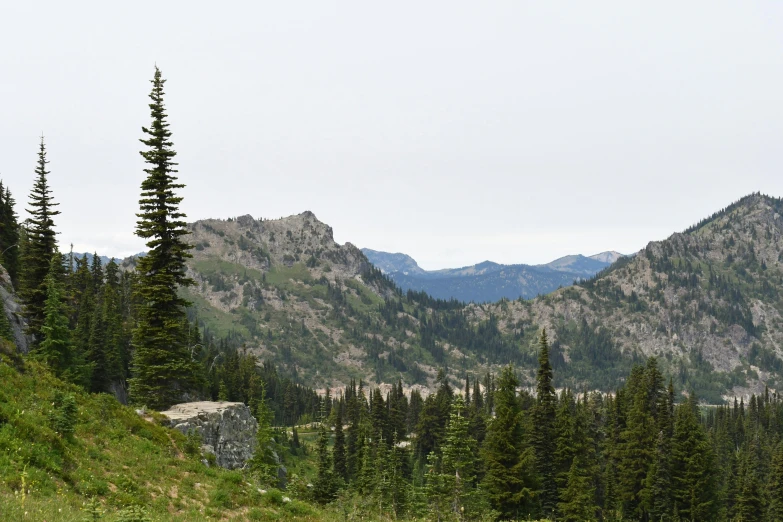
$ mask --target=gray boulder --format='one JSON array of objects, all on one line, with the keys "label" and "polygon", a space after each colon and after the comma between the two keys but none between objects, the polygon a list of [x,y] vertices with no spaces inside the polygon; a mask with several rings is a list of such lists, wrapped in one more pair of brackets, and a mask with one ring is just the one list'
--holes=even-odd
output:
[{"label": "gray boulder", "polygon": [[193,430],[201,436],[204,452],[215,454],[217,464],[223,468],[235,469],[244,467],[254,454],[258,427],[257,422],[246,405],[242,403],[201,401],[178,404],[161,413],[169,419],[170,426],[185,434]]}]

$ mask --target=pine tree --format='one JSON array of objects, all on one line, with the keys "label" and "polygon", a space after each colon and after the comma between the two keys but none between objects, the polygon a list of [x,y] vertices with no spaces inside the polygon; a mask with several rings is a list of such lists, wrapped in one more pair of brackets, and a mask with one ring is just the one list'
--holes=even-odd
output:
[{"label": "pine tree", "polygon": [[536,404],[533,410],[533,425],[532,442],[536,459],[536,467],[540,475],[541,487],[539,495],[541,510],[545,516],[552,517],[557,507],[558,497],[556,479],[555,461],[556,445],[555,440],[556,404],[557,400],[553,384],[553,373],[549,358],[549,345],[545,329],[543,330],[539,342],[539,367],[537,377],[537,389]]},{"label": "pine tree", "polygon": [[493,399],[496,416],[489,421],[482,452],[485,464],[485,475],[483,481],[483,488],[492,507],[503,516],[510,518],[529,515],[533,510],[535,479],[533,449],[525,445],[522,414],[516,395],[517,380],[510,366],[504,368],[499,377]]},{"label": "pine tree", "polygon": [[41,340],[41,330],[44,320],[47,295],[46,279],[51,267],[51,263],[56,251],[56,233],[54,227],[53,217],[61,213],[53,208],[60,204],[53,201],[47,176],[51,173],[46,170],[47,161],[44,140],[41,138],[37,167],[35,171],[37,177],[30,194],[29,208],[27,210],[31,217],[25,222],[25,241],[23,246],[20,283],[20,293],[24,306],[24,314],[27,320],[28,330],[38,344]]},{"label": "pine tree", "polygon": [[170,131],[163,102],[165,80],[156,66],[151,95],[152,126],[142,130],[149,137],[140,141],[149,149],[141,152],[149,168],[145,169],[147,176],[141,186],[140,211],[136,229],[137,235],[147,240],[148,254],[139,259],[137,292],[140,300],[137,325],[133,332],[133,376],[130,380],[130,390],[133,401],[154,408],[163,408],[180,400],[184,393],[198,390],[200,378],[197,363],[191,359],[184,329],[186,323],[185,308],[189,303],[178,294],[179,287],[194,284],[186,275],[186,261],[191,255],[185,237],[188,233],[183,213],[179,209],[182,198],[174,193],[185,186],[177,181]]}]

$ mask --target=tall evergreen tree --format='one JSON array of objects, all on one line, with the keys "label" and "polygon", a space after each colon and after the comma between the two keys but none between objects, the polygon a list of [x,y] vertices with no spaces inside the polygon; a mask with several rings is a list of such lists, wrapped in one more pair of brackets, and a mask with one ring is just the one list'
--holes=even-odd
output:
[{"label": "tall evergreen tree", "polygon": [[343,418],[339,407],[336,412],[335,427],[335,439],[333,449],[333,460],[334,474],[339,480],[346,481],[348,480],[346,456],[346,444],[345,435],[343,429]]},{"label": "tall evergreen tree", "polygon": [[324,504],[334,500],[337,492],[337,484],[334,473],[332,455],[328,448],[329,433],[326,424],[326,401],[325,398],[322,402],[320,417],[319,434],[317,444],[318,463],[317,466],[317,476],[313,486],[313,496],[316,501]]},{"label": "tall evergreen tree", "polygon": [[556,443],[555,425],[557,400],[553,384],[553,373],[549,358],[549,345],[545,329],[539,339],[539,367],[537,375],[537,390],[536,404],[533,410],[533,424],[532,441],[536,459],[536,466],[540,476],[541,486],[539,497],[542,511],[545,516],[552,517],[557,507],[558,497],[555,463]]},{"label": "tall evergreen tree", "polygon": [[156,408],[163,408],[181,399],[184,393],[199,389],[199,373],[196,361],[192,360],[188,349],[185,328],[186,321],[185,308],[189,303],[177,293],[180,287],[192,285],[193,281],[187,277],[185,261],[191,256],[185,237],[188,233],[184,215],[179,209],[182,198],[175,193],[185,185],[177,182],[174,158],[176,153],[172,148],[171,134],[163,101],[165,80],[156,66],[150,97],[152,125],[142,130],[148,137],[140,141],[148,148],[140,153],[149,167],[144,170],[147,176],[141,186],[140,211],[136,229],[137,235],[147,240],[148,254],[139,260],[137,292],[139,296],[138,321],[133,333],[133,376],[130,380],[130,392],[134,402]]},{"label": "tall evergreen tree", "polygon": [[60,204],[54,202],[48,180],[50,172],[45,169],[47,164],[45,143],[42,136],[38,156],[38,163],[35,171],[36,179],[30,195],[28,212],[31,216],[25,223],[25,241],[23,245],[20,284],[20,294],[24,305],[24,314],[27,320],[28,330],[38,344],[41,340],[41,330],[44,320],[47,295],[46,279],[51,267],[51,262],[56,252],[56,235],[53,218],[61,213],[54,208]]},{"label": "tall evergreen tree", "polygon": [[452,409],[446,431],[442,451],[442,472],[444,476],[444,484],[449,496],[452,511],[458,518],[463,514],[471,514],[474,501],[475,460],[474,453],[477,442],[469,433],[469,421],[467,417],[466,404],[461,396],[457,396],[452,403]]},{"label": "tall evergreen tree", "polygon": [[517,380],[510,366],[503,369],[497,381],[497,388],[493,399],[496,415],[489,421],[482,450],[485,466],[485,475],[483,481],[483,487],[492,507],[505,517],[512,518],[529,515],[534,510],[534,489],[536,488],[533,450],[527,445],[523,425],[522,413],[516,395]]},{"label": "tall evergreen tree", "polygon": [[713,457],[700,416],[695,396],[692,392],[687,402],[676,409],[672,448],[672,480],[675,505],[681,517],[691,520],[710,520],[714,510],[715,496],[713,470]]}]

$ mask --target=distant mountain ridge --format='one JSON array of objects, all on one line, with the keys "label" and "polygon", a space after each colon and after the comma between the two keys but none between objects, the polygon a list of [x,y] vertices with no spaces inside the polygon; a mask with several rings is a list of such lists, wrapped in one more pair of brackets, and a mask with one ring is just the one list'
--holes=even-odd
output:
[{"label": "distant mountain ridge", "polygon": [[455,299],[466,302],[492,302],[503,298],[516,299],[521,297],[526,299],[551,292],[562,286],[569,286],[576,280],[589,278],[609,266],[624,255],[614,251],[604,252],[592,256],[574,255],[565,256],[546,264],[538,265],[527,265],[523,264],[507,265],[486,261],[470,266],[429,271],[422,269],[411,256],[401,253],[390,253],[364,248],[363,252],[370,262],[378,268],[404,290],[423,291],[437,298],[446,299]]}]

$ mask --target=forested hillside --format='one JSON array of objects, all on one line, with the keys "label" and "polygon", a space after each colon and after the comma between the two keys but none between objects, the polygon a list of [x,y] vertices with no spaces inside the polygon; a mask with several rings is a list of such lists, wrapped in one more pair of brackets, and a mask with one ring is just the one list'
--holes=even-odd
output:
[{"label": "forested hillside", "polygon": [[278,220],[256,220],[248,216],[235,219],[203,221],[190,225],[197,249],[188,267],[198,284],[186,292],[195,304],[194,312],[210,331],[240,339],[252,352],[317,385],[340,387],[352,378],[387,384],[401,378],[407,387],[416,384],[432,387],[439,366],[446,366],[455,381],[467,372],[484,372],[512,361],[520,367],[524,384],[532,384],[537,332],[547,326],[553,338],[553,363],[566,385],[605,390],[613,390],[634,364],[652,355],[659,356],[663,368],[683,389],[694,388],[707,402],[721,403],[724,394],[762,392],[765,382],[774,388],[782,377],[783,357],[779,347],[782,333],[780,289],[783,273],[778,256],[783,247],[779,200],[753,194],[683,233],[650,245],[637,256],[625,258],[590,280],[532,300],[504,300],[491,304],[467,304],[435,299],[423,293],[401,291],[379,271],[372,268],[354,246],[334,244],[331,229],[307,213]]}]

